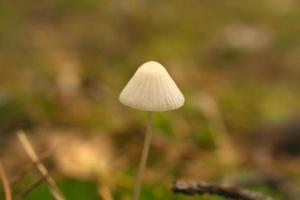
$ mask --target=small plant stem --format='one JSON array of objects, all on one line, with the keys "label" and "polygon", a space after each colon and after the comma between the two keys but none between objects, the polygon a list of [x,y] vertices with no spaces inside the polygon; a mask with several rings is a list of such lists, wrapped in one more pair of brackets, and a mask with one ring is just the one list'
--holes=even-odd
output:
[{"label": "small plant stem", "polygon": [[0,160],[0,175],[2,182],[5,195],[5,200],[10,200],[12,199],[11,194],[11,190],[8,179],[7,178],[5,171],[1,162]]},{"label": "small plant stem", "polygon": [[27,196],[34,190],[39,186],[45,181],[45,177],[40,177],[39,179],[34,182],[31,186],[21,193],[21,199],[25,198]]},{"label": "small plant stem", "polygon": [[48,185],[49,189],[53,196],[56,200],[65,200],[56,183],[53,178],[49,175],[49,173],[47,169],[40,160],[32,146],[30,142],[25,133],[26,132],[20,131],[17,134],[19,140],[23,147],[25,151],[28,155],[32,161],[36,166],[42,177],[44,177]]},{"label": "small plant stem", "polygon": [[148,115],[147,124],[147,128],[146,135],[143,148],[142,157],[140,162],[139,169],[137,177],[135,184],[133,200],[139,200],[140,193],[142,182],[143,176],[145,169],[148,157],[151,142],[152,134],[152,112],[149,112]]}]

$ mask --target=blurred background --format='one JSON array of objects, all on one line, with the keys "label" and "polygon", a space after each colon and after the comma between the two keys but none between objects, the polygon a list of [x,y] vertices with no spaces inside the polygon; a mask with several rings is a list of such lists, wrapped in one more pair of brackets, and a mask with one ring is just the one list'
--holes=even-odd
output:
[{"label": "blurred background", "polygon": [[[173,181],[182,179],[213,182],[233,185],[269,195],[279,200],[299,200],[300,176],[300,12],[300,2],[296,0],[247,0],[243,1],[225,0],[150,1],[144,0],[105,1],[99,0],[68,0],[18,1],[0,0],[0,156],[15,195],[29,187],[38,177],[37,173],[27,167],[30,162],[15,134],[18,129],[25,130],[34,147],[55,179],[67,199],[77,200],[112,199],[129,200],[131,197],[144,137],[146,113],[123,106],[118,102],[118,95],[137,68],[146,61],[153,60],[160,62],[166,67],[186,97],[186,105],[178,110],[154,114],[154,133],[141,199],[149,200],[156,199],[173,200],[189,199],[218,200],[222,198],[210,196],[188,197],[172,194],[171,187]],[[45,182],[30,193],[25,199],[53,199]],[[0,193],[3,200],[2,189]]]}]

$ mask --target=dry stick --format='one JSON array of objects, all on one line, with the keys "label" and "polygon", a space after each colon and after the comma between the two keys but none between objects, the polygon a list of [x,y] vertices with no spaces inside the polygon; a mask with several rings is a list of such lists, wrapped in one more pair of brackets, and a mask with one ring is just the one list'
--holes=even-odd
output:
[{"label": "dry stick", "polygon": [[32,185],[31,183],[31,186],[21,193],[20,196],[22,199],[32,192],[33,190],[39,186],[45,181],[45,177],[40,177],[40,178],[36,180]]},{"label": "dry stick", "polygon": [[[19,194],[17,193],[22,192],[13,200],[18,200],[23,198],[26,196],[33,190],[40,185],[37,184],[40,180],[42,184],[45,180],[45,177],[41,177],[36,181],[32,184],[31,184],[29,188],[24,191],[17,189],[17,184],[27,173],[31,171],[35,168],[35,164],[32,162],[29,164],[27,163],[23,170],[15,175],[13,178],[10,179],[13,181],[10,181],[11,188],[15,188],[13,189],[12,190],[12,194]],[[49,154],[48,153],[46,157],[42,152],[42,156],[39,157],[41,162],[49,156]],[[28,192],[26,191],[31,190]],[[42,179],[44,181],[41,181]],[[25,195],[22,194],[26,193],[25,194]]]},{"label": "dry stick", "polygon": [[[20,180],[22,178],[30,171],[32,171],[35,166],[35,163],[32,162],[30,163],[23,164],[25,165],[24,169],[11,178],[10,185],[11,185],[13,189],[14,187]],[[51,155],[47,152],[48,153],[42,153],[40,157],[39,155],[39,161],[42,162],[42,161],[50,156]]]},{"label": "dry stick", "polygon": [[224,197],[231,200],[274,200],[270,197],[263,196],[260,194],[236,188],[230,187],[221,186],[216,184],[212,184],[204,182],[192,182],[178,181],[173,184],[173,188],[172,189],[174,193],[181,193],[187,195],[194,195],[199,194],[197,195],[207,194],[216,195]]},{"label": "dry stick", "polygon": [[152,112],[149,112],[148,114],[147,125],[147,129],[146,136],[143,148],[142,157],[140,162],[139,169],[135,185],[134,192],[133,200],[138,200],[140,195],[141,185],[145,168],[146,166],[147,161],[150,147],[152,135]]},{"label": "dry stick", "polygon": [[26,135],[23,131],[20,131],[17,133],[18,137],[18,138],[24,149],[32,161],[36,166],[41,175],[43,176],[48,184],[49,188],[50,191],[56,200],[65,200],[65,199],[59,189],[53,178],[49,175],[48,171],[44,165],[42,164],[34,150]]},{"label": "dry stick", "polygon": [[0,174],[2,182],[5,195],[5,200],[10,200],[12,199],[11,195],[11,191],[8,179],[7,178],[5,171],[1,162],[0,160]]}]

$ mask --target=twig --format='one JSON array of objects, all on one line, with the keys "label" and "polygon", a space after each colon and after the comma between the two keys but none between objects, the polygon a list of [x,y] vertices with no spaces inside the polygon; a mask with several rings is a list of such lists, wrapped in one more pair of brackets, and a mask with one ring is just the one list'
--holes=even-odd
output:
[{"label": "twig", "polygon": [[5,171],[1,162],[0,160],[0,174],[2,182],[5,195],[5,200],[10,200],[12,199],[11,194],[11,190],[8,179],[7,178]]},{"label": "twig", "polygon": [[175,182],[172,189],[174,193],[181,193],[187,195],[194,195],[199,194],[197,195],[208,194],[221,196],[232,200],[274,200],[270,197],[266,197],[256,193],[236,188],[230,187],[221,186],[216,184],[212,184],[204,182],[192,182],[178,181],[176,182]]},{"label": "twig", "polygon": [[40,178],[36,180],[33,184],[30,184],[32,185],[20,194],[20,197],[23,198],[27,196],[29,194],[36,188],[42,184],[45,180],[45,177],[40,177]]},{"label": "twig", "polygon": [[49,187],[49,189],[52,194],[56,200],[65,200],[65,199],[59,189],[53,178],[49,175],[48,171],[44,165],[42,163],[35,152],[32,146],[25,133],[26,132],[20,131],[18,131],[17,134],[18,138],[24,149],[32,161],[36,166],[41,175],[44,177]]},{"label": "twig", "polygon": [[[30,171],[32,171],[35,167],[35,163],[31,162],[29,163],[25,163],[23,169],[19,172],[15,174],[16,175],[12,177],[10,183],[11,187],[14,188],[14,187],[20,180],[22,178]],[[39,156],[39,160],[42,161],[50,156],[49,152],[45,153],[43,153]]]},{"label": "twig", "polygon": [[292,200],[299,200],[300,193],[298,192],[296,187],[292,184],[290,180],[285,177],[280,171],[272,171],[271,172],[269,168],[267,173],[265,170],[257,173],[251,174],[252,173],[242,176],[235,177],[230,180],[229,181],[230,184],[236,185],[240,187],[249,187],[261,184],[263,184],[277,191],[285,197],[285,199]]}]

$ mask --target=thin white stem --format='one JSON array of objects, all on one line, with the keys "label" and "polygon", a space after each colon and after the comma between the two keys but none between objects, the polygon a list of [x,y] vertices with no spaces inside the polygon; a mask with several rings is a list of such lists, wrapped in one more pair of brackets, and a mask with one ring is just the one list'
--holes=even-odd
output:
[{"label": "thin white stem", "polygon": [[145,169],[148,157],[151,142],[152,134],[152,112],[149,112],[148,115],[147,124],[147,128],[146,135],[143,148],[142,157],[140,162],[139,169],[135,185],[134,192],[133,200],[139,200],[140,193],[142,182],[143,176]]}]

